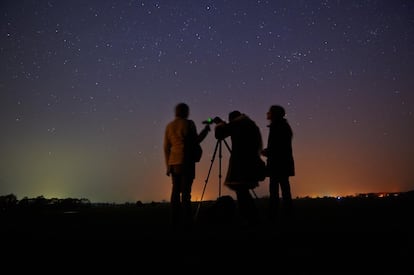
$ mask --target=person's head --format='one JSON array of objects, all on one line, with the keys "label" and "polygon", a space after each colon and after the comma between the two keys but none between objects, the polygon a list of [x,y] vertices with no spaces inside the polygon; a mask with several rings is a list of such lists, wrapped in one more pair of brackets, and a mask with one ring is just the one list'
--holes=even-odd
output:
[{"label": "person's head", "polygon": [[285,114],[285,110],[282,106],[278,105],[272,105],[267,113],[267,118],[270,120],[275,120],[284,118]]},{"label": "person's head", "polygon": [[235,110],[231,112],[230,112],[228,116],[229,122],[233,121],[235,119],[241,115],[240,111],[236,110]]},{"label": "person's head", "polygon": [[185,103],[180,103],[176,105],[175,110],[175,116],[181,118],[188,118],[189,114],[189,106]]}]

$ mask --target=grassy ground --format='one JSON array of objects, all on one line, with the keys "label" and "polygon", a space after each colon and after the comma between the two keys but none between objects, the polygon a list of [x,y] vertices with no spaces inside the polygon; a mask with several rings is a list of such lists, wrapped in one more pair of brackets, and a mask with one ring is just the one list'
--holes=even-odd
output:
[{"label": "grassy ground", "polygon": [[[108,254],[114,256],[124,255],[125,260],[135,254],[134,261],[126,263],[122,266],[131,270],[135,261],[143,265],[151,263],[151,267],[155,269],[165,267],[163,263],[169,266],[184,261],[188,266],[208,268],[216,267],[241,268],[270,268],[286,270],[280,274],[294,274],[322,273],[343,274],[356,274],[363,270],[378,270],[391,274],[411,274],[413,253],[413,235],[412,212],[414,201],[411,196],[380,198],[352,198],[337,200],[332,198],[318,199],[297,199],[294,203],[295,208],[294,215],[289,219],[282,218],[275,224],[270,223],[266,217],[267,199],[257,199],[257,204],[260,210],[261,221],[257,226],[244,226],[236,211],[233,215],[215,202],[194,203],[194,210],[199,210],[194,226],[187,230],[174,230],[169,224],[169,203],[145,204],[140,206],[134,205],[93,206],[84,208],[68,209],[29,208],[8,210],[1,213],[1,236],[11,243],[23,243],[40,242],[82,247],[101,247],[104,243]],[[100,255],[105,250],[93,250]],[[118,249],[107,249],[112,245]],[[126,250],[133,253],[124,254]],[[154,265],[153,260],[160,263]]]}]

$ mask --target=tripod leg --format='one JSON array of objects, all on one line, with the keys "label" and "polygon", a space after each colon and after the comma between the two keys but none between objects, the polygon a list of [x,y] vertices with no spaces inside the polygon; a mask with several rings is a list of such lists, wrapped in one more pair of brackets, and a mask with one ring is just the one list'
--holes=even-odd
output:
[{"label": "tripod leg", "polygon": [[205,183],[203,189],[202,194],[200,199],[196,210],[195,217],[194,219],[197,220],[199,212],[203,198],[206,188],[210,175],[215,158],[219,144],[219,140],[217,140],[217,142],[215,146],[214,152],[212,156],[211,162],[207,176],[205,180]]},{"label": "tripod leg", "polygon": [[250,189],[250,190],[256,199],[258,199],[258,197],[254,190],[255,189]]},{"label": "tripod leg", "polygon": [[223,140],[225,144],[225,145],[230,153],[231,153],[231,149],[229,145],[225,139]]}]

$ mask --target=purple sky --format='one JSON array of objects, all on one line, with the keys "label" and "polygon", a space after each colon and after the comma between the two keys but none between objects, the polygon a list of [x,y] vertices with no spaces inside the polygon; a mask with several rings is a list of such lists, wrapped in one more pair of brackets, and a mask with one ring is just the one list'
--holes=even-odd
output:
[{"label": "purple sky", "polygon": [[[265,144],[268,134],[266,112],[271,104],[283,104],[294,133],[293,144],[297,175],[291,178],[293,196],[353,195],[358,193],[407,191],[414,189],[414,1],[279,1],[126,1],[122,0],[24,1],[5,0],[0,3],[0,124],[2,131],[0,146],[0,195],[14,193],[19,199],[25,196],[66,197],[88,198],[96,202],[156,201],[169,200],[171,181],[165,174],[162,144],[165,126],[173,117],[173,108],[177,102],[187,102],[191,109],[190,118],[202,129],[202,121],[209,117],[219,116],[226,120],[229,112],[236,109],[250,116],[260,126]],[[197,175],[193,189],[193,200],[200,199],[216,141],[211,132],[203,143],[204,157],[197,167]],[[218,160],[216,158],[203,199],[215,199],[218,195]],[[268,183],[266,179],[255,191],[259,197],[268,196]],[[228,152],[224,151],[222,169],[223,178],[227,167]],[[223,186],[221,195],[234,194]]]}]

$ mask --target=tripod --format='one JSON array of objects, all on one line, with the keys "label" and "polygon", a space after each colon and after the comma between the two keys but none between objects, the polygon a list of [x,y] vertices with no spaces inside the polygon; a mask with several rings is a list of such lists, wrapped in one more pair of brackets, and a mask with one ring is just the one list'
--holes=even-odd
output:
[{"label": "tripod", "polygon": [[207,176],[205,180],[205,182],[202,193],[195,215],[195,219],[197,219],[205,191],[210,175],[212,168],[217,152],[218,150],[219,154],[219,173],[218,178],[219,176],[219,183],[218,181],[219,187],[219,198],[221,195],[221,187],[222,171],[221,166],[222,168],[222,143],[224,142],[225,145],[230,153],[231,153],[231,149],[226,140],[222,139],[217,139],[213,155],[212,156],[211,162]]}]

